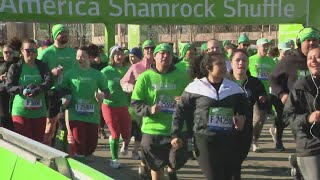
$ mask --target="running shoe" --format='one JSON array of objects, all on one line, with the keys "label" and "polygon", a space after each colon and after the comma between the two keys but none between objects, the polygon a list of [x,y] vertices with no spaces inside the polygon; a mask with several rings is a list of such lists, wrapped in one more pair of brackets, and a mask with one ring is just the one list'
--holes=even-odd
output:
[{"label": "running shoe", "polygon": [[132,159],[135,160],[140,160],[140,156],[139,152],[132,151]]},{"label": "running shoe", "polygon": [[255,152],[261,152],[261,150],[258,144],[256,143],[252,143],[252,151]]},{"label": "running shoe", "polygon": [[128,146],[127,144],[126,146],[124,141],[121,149],[120,152],[123,156],[127,156],[128,154]]},{"label": "running shoe", "polygon": [[278,141],[276,144],[275,150],[276,149],[278,151],[285,151],[286,150],[284,146],[283,145],[282,141]]},{"label": "running shoe", "polygon": [[177,175],[175,171],[171,172],[168,172],[168,179],[171,180],[178,180]]},{"label": "running shoe", "polygon": [[111,160],[110,163],[110,167],[115,168],[113,169],[117,169],[121,167],[121,166],[120,162],[116,159],[117,160]]}]

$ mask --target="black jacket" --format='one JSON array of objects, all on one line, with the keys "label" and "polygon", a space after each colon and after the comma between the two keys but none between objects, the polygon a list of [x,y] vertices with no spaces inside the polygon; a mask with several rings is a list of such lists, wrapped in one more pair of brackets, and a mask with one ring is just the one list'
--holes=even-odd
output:
[{"label": "black jacket", "polygon": [[[22,94],[22,92],[25,87],[19,85],[19,80],[21,73],[22,69],[22,65],[24,62],[25,61],[21,60],[19,62],[12,65],[11,66],[8,71],[7,76],[6,86],[8,93],[13,94],[11,95]],[[40,86],[41,90],[45,92],[47,92],[52,86],[54,82],[52,73],[51,72],[47,64],[42,62],[38,60],[36,60],[35,63],[37,66],[39,70],[41,76],[43,80],[43,82]]]},{"label": "black jacket", "polygon": [[[315,86],[310,75],[309,75],[304,78],[297,81],[293,88],[290,91],[289,97],[285,105],[284,110],[283,119],[286,123],[290,123],[292,131],[296,138],[296,150],[298,156],[309,156],[320,155],[320,142],[319,138],[320,130],[320,124],[316,123],[312,130],[313,130],[314,134],[318,136],[318,139],[313,137],[310,133],[310,129],[312,124],[308,122],[310,114],[316,110],[320,110],[320,95],[316,98],[317,91]],[[319,88],[320,82],[320,76],[314,80]],[[313,106],[315,102],[315,107]]]},{"label": "black jacket", "polygon": [[[14,57],[11,62],[10,60],[9,62],[4,60],[3,58],[0,58],[0,75],[2,75],[8,72],[9,68],[12,64],[16,63],[20,60],[19,59],[18,57]],[[5,82],[4,81],[0,81],[0,92],[6,91],[5,84]]]},{"label": "black jacket", "polygon": [[294,53],[294,54],[287,56],[280,61],[270,76],[270,85],[274,94],[274,95],[278,96],[278,98],[281,93],[289,93],[295,82],[299,79],[309,74],[306,61],[308,61],[307,60],[306,56],[302,53],[300,49],[296,49]]},{"label": "black jacket", "polygon": [[[248,115],[247,120],[245,126],[247,128],[252,129],[253,124],[252,120],[253,116],[253,107],[255,104],[255,103],[259,101],[259,97],[262,96],[267,96],[264,86],[260,80],[250,75],[250,73],[247,73],[247,79],[241,85],[242,88],[244,89],[249,102],[248,107]],[[233,75],[233,71],[231,69],[230,74],[230,79],[234,81]]]},{"label": "black jacket", "polygon": [[[233,131],[225,132],[217,132],[208,130],[209,116],[209,112],[211,108],[229,108],[233,110],[234,114],[246,115],[248,110],[248,101],[243,90],[239,85],[234,82],[227,79],[224,79],[220,87],[218,93],[215,89],[209,82],[206,77],[201,79],[196,79],[191,83],[187,87],[183,93],[179,102],[177,103],[176,110],[173,116],[172,129],[172,137],[182,137],[181,131],[184,123],[193,124],[193,133],[196,135],[204,135],[209,137],[224,137],[231,136],[236,134],[233,126]],[[187,132],[190,132],[189,128]]]}]

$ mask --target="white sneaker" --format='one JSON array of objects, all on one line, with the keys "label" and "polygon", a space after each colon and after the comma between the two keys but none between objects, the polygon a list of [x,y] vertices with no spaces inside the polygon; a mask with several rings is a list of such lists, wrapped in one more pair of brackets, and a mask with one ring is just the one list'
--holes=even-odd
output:
[{"label": "white sneaker", "polygon": [[255,152],[261,152],[261,150],[257,143],[252,143],[252,151]]},{"label": "white sneaker", "polygon": [[117,169],[121,167],[121,165],[119,161],[117,160],[111,160],[110,163],[110,167],[115,168],[113,169]]},{"label": "white sneaker", "polygon": [[136,152],[132,151],[132,159],[135,160],[140,160],[140,157],[139,152]]},{"label": "white sneaker", "polygon": [[277,139],[276,138],[277,134],[277,130],[275,126],[272,126],[269,130],[269,132],[272,137],[273,142],[276,143],[277,143]]},{"label": "white sneaker", "polygon": [[127,156],[128,154],[128,146],[125,145],[125,143],[124,141],[121,149],[120,152],[123,156]]}]

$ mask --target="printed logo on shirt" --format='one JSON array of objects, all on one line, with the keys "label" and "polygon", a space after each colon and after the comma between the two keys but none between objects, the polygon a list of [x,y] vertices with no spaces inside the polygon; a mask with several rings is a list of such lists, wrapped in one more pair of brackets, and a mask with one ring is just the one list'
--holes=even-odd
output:
[{"label": "printed logo on shirt", "polygon": [[26,81],[31,81],[41,79],[41,76],[39,75],[24,75],[23,79]]},{"label": "printed logo on shirt", "polygon": [[159,95],[158,102],[157,104],[160,108],[160,112],[164,112],[166,113],[173,114],[175,111],[175,107],[176,103],[175,98],[174,96],[164,95]]},{"label": "printed logo on shirt", "polygon": [[310,74],[309,70],[297,70],[297,80],[301,79],[308,75],[310,75]]},{"label": "printed logo on shirt", "polygon": [[257,78],[260,80],[268,80],[269,78],[270,70],[270,66],[266,64],[256,64],[255,66],[257,70]]},{"label": "printed logo on shirt", "polygon": [[213,108],[213,107],[209,109],[209,120],[208,118],[207,128],[209,132],[228,132],[232,131],[233,127],[233,117],[234,113],[232,108],[227,108],[221,107]]},{"label": "printed logo on shirt", "polygon": [[157,91],[168,90],[175,90],[176,88],[176,84],[172,84],[166,83],[168,84],[152,84],[152,88]]}]

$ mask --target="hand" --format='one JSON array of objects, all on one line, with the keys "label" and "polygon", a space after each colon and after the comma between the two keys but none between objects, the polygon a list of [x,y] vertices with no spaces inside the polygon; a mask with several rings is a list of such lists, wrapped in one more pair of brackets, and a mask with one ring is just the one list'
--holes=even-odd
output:
[{"label": "hand", "polygon": [[38,95],[41,91],[41,87],[37,85],[36,84],[33,88],[29,88],[30,90],[30,95],[29,93],[28,97],[34,97]]},{"label": "hand", "polygon": [[181,98],[181,96],[175,96],[175,101],[178,103]]},{"label": "hand", "polygon": [[7,77],[7,73],[4,74],[0,76],[0,81],[6,81]]},{"label": "hand", "polygon": [[182,147],[183,144],[181,139],[179,138],[175,138],[171,140],[171,144],[173,148],[177,150],[181,147]]},{"label": "hand", "polygon": [[61,73],[63,69],[64,68],[59,67],[55,67],[57,68],[53,68],[51,71],[54,76],[59,76]]},{"label": "hand", "polygon": [[109,91],[105,91],[104,93],[103,91],[104,97],[102,98],[107,99],[111,99],[111,93]]},{"label": "hand", "polygon": [[155,106],[154,104],[151,108],[151,112],[149,112],[153,115],[160,111],[161,106],[160,108],[157,104]]},{"label": "hand", "polygon": [[263,103],[267,102],[266,101],[266,97],[264,96],[259,96],[259,101]]},{"label": "hand", "polygon": [[241,115],[237,115],[233,117],[233,119],[235,127],[236,130],[241,131],[243,130],[245,122],[246,121],[245,116]]},{"label": "hand", "polygon": [[101,104],[103,101],[105,95],[103,94],[105,93],[97,92],[95,93],[95,97],[97,101],[97,102]]},{"label": "hand", "polygon": [[280,93],[280,98],[282,103],[285,104],[288,98],[288,94],[286,93],[282,93],[281,95]]},{"label": "hand", "polygon": [[73,136],[72,133],[68,133],[67,138],[68,144],[75,144],[75,141]]},{"label": "hand", "polygon": [[62,107],[66,108],[70,106],[72,98],[72,96],[70,95],[66,95],[66,96],[62,98]]},{"label": "hand", "polygon": [[313,111],[309,117],[309,122],[312,123],[316,122],[320,122],[320,111],[314,111],[314,113]]}]

